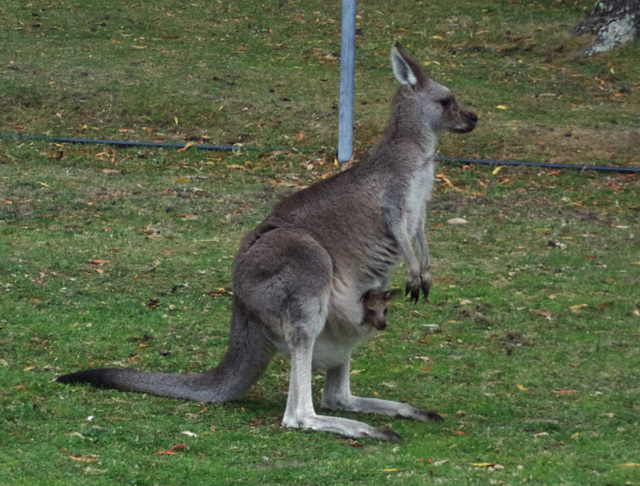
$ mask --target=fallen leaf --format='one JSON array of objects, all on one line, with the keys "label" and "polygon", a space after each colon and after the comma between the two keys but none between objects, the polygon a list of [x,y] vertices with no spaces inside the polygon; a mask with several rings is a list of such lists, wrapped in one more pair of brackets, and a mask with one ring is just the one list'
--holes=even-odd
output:
[{"label": "fallen leaf", "polygon": [[100,459],[99,458],[94,456],[78,456],[80,457],[74,456],[68,456],[68,459],[81,462],[96,462]]},{"label": "fallen leaf", "polygon": [[27,366],[29,367],[25,367],[23,371],[30,371],[36,368],[36,366]]},{"label": "fallen leaf", "polygon": [[612,307],[614,304],[614,302],[609,302],[605,303],[598,305],[598,308],[605,308]]},{"label": "fallen leaf", "polygon": [[177,152],[183,152],[187,150],[191,147],[197,145],[198,143],[194,141],[189,141],[189,142],[185,144],[185,146],[179,149],[177,149]]},{"label": "fallen leaf", "polygon": [[576,311],[580,309],[589,306],[586,304],[577,304],[579,305],[574,305],[569,308],[573,311]]},{"label": "fallen leaf", "polygon": [[472,301],[468,299],[460,299],[459,302],[460,305],[467,305],[472,303]]},{"label": "fallen leaf", "polygon": [[480,463],[471,463],[472,466],[479,467],[491,467],[496,465],[496,463],[482,462]]},{"label": "fallen leaf", "polygon": [[115,169],[112,169],[107,168],[99,170],[101,171],[99,172],[103,173],[108,174],[113,174],[120,173],[120,171]]},{"label": "fallen leaf", "polygon": [[525,387],[521,384],[517,384],[517,388],[522,391],[527,391],[530,389],[526,387]]},{"label": "fallen leaf", "polygon": [[449,459],[446,459],[442,460],[433,462],[433,465],[438,466],[439,466],[449,461]]},{"label": "fallen leaf", "polygon": [[95,265],[99,265],[109,263],[111,262],[107,260],[96,259],[92,259],[94,260],[90,260],[88,263]]},{"label": "fallen leaf", "polygon": [[227,168],[244,170],[246,171],[250,171],[250,169],[244,166],[239,165],[235,164],[230,164],[232,165],[228,165]]},{"label": "fallen leaf", "polygon": [[447,223],[457,225],[463,224],[467,224],[468,222],[468,221],[462,218],[452,218],[447,221]]},{"label": "fallen leaf", "polygon": [[189,181],[189,180],[183,177],[180,178],[175,181],[178,183],[188,183]]},{"label": "fallen leaf", "polygon": [[549,241],[547,244],[548,247],[554,248],[558,248],[563,250],[567,248],[567,244],[560,242],[555,241],[553,240],[549,240]]},{"label": "fallen leaf", "polygon": [[436,178],[441,180],[442,181],[447,185],[456,190],[460,190],[460,189],[456,187],[446,175],[444,172],[442,172],[438,174],[437,173]]},{"label": "fallen leaf", "polygon": [[177,455],[175,451],[178,450],[183,450],[187,448],[187,445],[184,443],[180,443],[171,447],[169,450],[163,451],[162,450],[155,453],[153,454],[156,455]]},{"label": "fallen leaf", "polygon": [[189,431],[183,431],[182,434],[192,437],[197,437],[197,434],[194,433]]},{"label": "fallen leaf", "polygon": [[494,175],[498,174],[503,167],[504,166],[499,166],[495,168],[492,172],[493,176]]},{"label": "fallen leaf", "polygon": [[397,468],[390,468],[388,469],[380,469],[380,471],[385,472],[397,472],[401,470]]},{"label": "fallen leaf", "polygon": [[147,307],[152,308],[156,308],[162,305],[157,298],[152,298],[146,303]]},{"label": "fallen leaf", "polygon": [[574,390],[567,389],[564,389],[560,390],[554,390],[554,393],[561,394],[574,394],[578,393]]},{"label": "fallen leaf", "polygon": [[503,105],[497,105],[496,108],[502,110],[507,110],[508,108],[507,106]]},{"label": "fallen leaf", "polygon": [[640,463],[626,463],[619,465],[622,467],[640,467]]}]

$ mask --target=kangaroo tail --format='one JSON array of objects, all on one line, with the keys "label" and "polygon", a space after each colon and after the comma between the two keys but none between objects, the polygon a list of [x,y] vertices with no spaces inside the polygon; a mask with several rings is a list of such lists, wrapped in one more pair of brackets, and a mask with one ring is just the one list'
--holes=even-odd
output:
[{"label": "kangaroo tail", "polygon": [[146,393],[159,396],[208,402],[224,402],[238,398],[248,391],[264,372],[275,352],[275,348],[266,336],[262,327],[252,319],[237,298],[234,298],[233,313],[229,349],[219,366],[202,374],[172,374],[145,372],[127,369],[117,369],[109,368],[84,370],[60,376],[57,381],[61,383],[86,383],[94,386],[120,390]]}]

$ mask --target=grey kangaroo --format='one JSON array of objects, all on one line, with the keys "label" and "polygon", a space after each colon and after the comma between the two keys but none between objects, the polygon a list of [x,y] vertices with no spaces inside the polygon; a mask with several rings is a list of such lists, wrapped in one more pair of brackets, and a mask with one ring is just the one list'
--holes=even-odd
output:
[{"label": "grey kangaroo", "polygon": [[393,297],[401,292],[395,288],[394,290],[384,291],[376,291],[370,290],[365,293],[361,299],[364,311],[364,315],[362,324],[372,326],[378,330],[382,330],[386,329],[387,325],[386,317],[387,313],[387,304]]},{"label": "grey kangaroo", "polygon": [[350,390],[350,359],[353,348],[376,332],[371,326],[363,326],[363,307],[360,298],[369,289],[386,288],[393,268],[403,259],[408,273],[406,289],[412,300],[428,296],[430,281],[429,255],[424,230],[425,214],[434,181],[434,158],[437,131],[467,133],[475,128],[478,115],[457,103],[450,90],[429,78],[398,43],[391,50],[392,70],[400,86],[392,102],[390,120],[386,133],[364,161],[334,176],[293,194],[279,202],[268,217],[242,240],[232,268],[233,301],[228,351],[217,368],[195,375],[154,373],[124,369],[91,369],[60,376],[57,381],[64,383],[79,382],[115,389],[204,402],[224,402],[239,398],[259,379],[277,350],[291,357],[289,389],[283,420],[285,426],[331,432],[348,437],[398,441],[401,436],[391,431],[383,431],[354,420],[316,414],[312,397],[312,367],[327,370],[321,403],[324,408],[380,414],[418,420],[442,420],[437,413],[419,410],[407,404],[353,396]]}]

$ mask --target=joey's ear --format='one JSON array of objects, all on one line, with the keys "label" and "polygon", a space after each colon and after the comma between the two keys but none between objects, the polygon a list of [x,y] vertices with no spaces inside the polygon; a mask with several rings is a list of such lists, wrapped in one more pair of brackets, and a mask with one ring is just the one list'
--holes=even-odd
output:
[{"label": "joey's ear", "polygon": [[396,296],[401,294],[403,292],[399,289],[392,289],[394,290],[387,291],[385,292],[384,297],[385,302],[387,302],[394,298]]},{"label": "joey's ear", "polygon": [[408,54],[401,46],[399,43],[395,43],[391,51],[391,61],[393,72],[396,78],[401,84],[412,87],[422,87],[426,85],[428,81],[427,77],[422,71],[420,67]]}]

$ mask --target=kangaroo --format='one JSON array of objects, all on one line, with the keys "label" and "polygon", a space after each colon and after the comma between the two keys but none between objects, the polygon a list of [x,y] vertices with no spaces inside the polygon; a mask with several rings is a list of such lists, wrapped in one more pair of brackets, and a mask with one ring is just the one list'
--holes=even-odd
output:
[{"label": "kangaroo", "polygon": [[429,255],[424,230],[425,214],[434,181],[434,157],[437,131],[467,133],[474,129],[478,119],[475,113],[459,105],[449,89],[429,78],[397,42],[390,52],[393,73],[400,84],[392,103],[388,130],[364,161],[330,178],[318,182],[280,201],[265,220],[242,240],[232,267],[233,300],[228,351],[217,367],[201,374],[190,375],[155,373],[123,369],[91,369],[60,376],[57,381],[63,383],[79,382],[115,389],[204,402],[225,402],[239,398],[259,379],[277,350],[291,357],[288,397],[282,422],[285,426],[337,433],[345,437],[398,441],[401,437],[394,432],[381,430],[355,420],[315,414],[312,396],[312,366],[327,370],[320,406],[331,409],[381,414],[419,420],[443,420],[437,413],[418,409],[404,403],[353,396],[350,390],[350,357],[354,347],[376,333],[372,326],[362,326],[364,311],[360,298],[368,289],[386,288],[393,268],[403,259],[407,267],[407,292],[413,302],[428,296],[430,281]]},{"label": "kangaroo", "polygon": [[372,290],[367,291],[361,298],[364,310],[363,325],[369,325],[378,330],[384,330],[387,326],[386,316],[387,312],[387,302],[400,292],[399,290],[395,289],[394,290],[377,292]]}]

